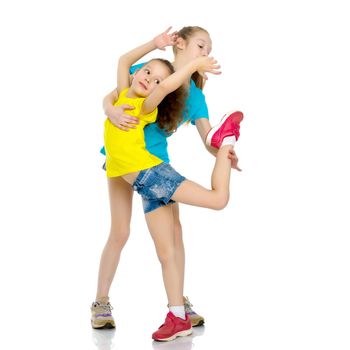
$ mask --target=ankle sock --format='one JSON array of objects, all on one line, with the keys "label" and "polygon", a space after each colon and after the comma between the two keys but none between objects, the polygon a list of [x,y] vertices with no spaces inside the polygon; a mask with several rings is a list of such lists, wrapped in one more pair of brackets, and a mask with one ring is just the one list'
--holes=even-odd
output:
[{"label": "ankle sock", "polygon": [[234,145],[236,141],[236,138],[233,134],[232,136],[228,136],[224,138],[220,147],[227,145],[232,145],[232,146]]},{"label": "ankle sock", "polygon": [[184,305],[179,305],[181,306],[169,306],[169,310],[177,317],[179,317],[183,319],[184,321],[186,318],[186,317]]}]

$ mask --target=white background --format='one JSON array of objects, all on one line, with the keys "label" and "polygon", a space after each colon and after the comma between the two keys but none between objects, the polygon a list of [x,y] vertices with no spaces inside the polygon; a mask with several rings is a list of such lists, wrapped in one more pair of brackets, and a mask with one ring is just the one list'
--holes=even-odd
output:
[{"label": "white background", "polygon": [[[0,317],[1,349],[189,349],[193,346],[199,349],[348,349],[350,320],[349,251],[349,93],[350,89],[349,16],[345,1],[199,1],[172,2],[160,1],[18,1],[0,3],[1,60],[0,69],[1,215],[0,226],[1,312]],[[186,293],[190,296],[196,310],[206,317],[206,327],[188,339],[160,346],[151,342],[150,335],[163,321],[167,309],[160,270],[151,239],[146,228],[139,198],[135,195],[131,237],[124,251],[111,294],[117,325],[117,332],[96,334],[89,327],[89,307],[94,297],[100,254],[108,234],[109,212],[105,175],[100,168],[104,158],[99,154],[102,138],[104,117],[101,105],[102,97],[115,87],[117,58],[123,52],[146,41],[169,26],[179,29],[185,25],[201,25],[210,32],[213,42],[212,54],[221,63],[223,75],[209,78],[205,92],[213,125],[227,110],[238,109],[246,114],[237,149],[243,173],[232,173],[230,205],[220,212],[182,206],[181,212],[187,255]],[[183,175],[209,186],[213,159],[204,149],[194,126],[184,126],[171,138],[169,148],[173,164]],[[173,57],[169,48],[166,53],[156,52],[152,56]]]}]

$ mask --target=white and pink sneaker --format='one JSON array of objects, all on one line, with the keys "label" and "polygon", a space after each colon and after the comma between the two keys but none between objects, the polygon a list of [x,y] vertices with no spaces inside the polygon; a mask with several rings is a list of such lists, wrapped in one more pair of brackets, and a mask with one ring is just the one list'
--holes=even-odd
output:
[{"label": "white and pink sneaker", "polygon": [[209,132],[206,139],[206,145],[219,149],[222,143],[223,139],[227,137],[234,136],[237,142],[240,135],[240,123],[243,119],[243,113],[238,111],[230,111],[224,115],[219,124],[213,127]]}]

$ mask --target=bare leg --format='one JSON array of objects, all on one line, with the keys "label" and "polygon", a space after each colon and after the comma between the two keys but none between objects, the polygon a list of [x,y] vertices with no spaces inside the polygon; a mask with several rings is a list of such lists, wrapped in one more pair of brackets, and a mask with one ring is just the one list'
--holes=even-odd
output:
[{"label": "bare leg", "polygon": [[185,251],[182,233],[182,228],[179,215],[179,204],[175,202],[172,206],[173,211],[174,225],[174,232],[175,248],[176,264],[181,277],[181,289],[184,290],[184,286],[185,264]]},{"label": "bare leg", "polygon": [[174,306],[183,305],[182,274],[177,266],[174,233],[174,219],[172,205],[168,205],[159,208],[145,215],[148,227],[154,242],[157,253],[162,268],[163,280],[167,295],[169,305]]},{"label": "bare leg", "polygon": [[231,169],[231,161],[228,157],[229,150],[233,147],[228,145],[220,148],[218,151],[215,164],[212,175],[212,182],[211,180],[212,189],[209,190],[198,184],[189,180],[182,182],[172,197],[172,199],[178,202],[196,206],[214,209],[222,209],[227,205],[229,198],[229,189]]},{"label": "bare leg", "polygon": [[121,252],[128,239],[130,232],[130,224],[132,208],[132,203],[133,191],[130,185],[120,177],[113,178],[108,178],[108,182],[111,216],[111,225],[110,234],[102,253],[100,262],[96,300],[107,297],[119,262]]}]

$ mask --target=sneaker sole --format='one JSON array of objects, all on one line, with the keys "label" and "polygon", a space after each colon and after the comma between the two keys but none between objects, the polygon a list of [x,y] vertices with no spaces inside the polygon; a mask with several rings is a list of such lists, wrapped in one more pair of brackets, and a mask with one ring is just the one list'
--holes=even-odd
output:
[{"label": "sneaker sole", "polygon": [[168,338],[159,339],[153,338],[154,340],[162,342],[171,341],[177,338],[178,337],[184,337],[192,334],[193,330],[192,329],[188,329],[190,330],[187,330],[179,332]]},{"label": "sneaker sole", "polygon": [[201,320],[196,323],[192,323],[192,327],[196,327],[204,325],[205,322],[203,321],[205,320]]},{"label": "sneaker sole", "polygon": [[[232,110],[234,111],[227,112],[222,118],[219,124],[212,128],[209,132],[206,138],[206,145],[211,146],[211,141],[213,136],[221,126],[227,119],[230,116],[235,113],[240,113],[242,112]],[[239,121],[239,123],[241,122],[243,118]]]},{"label": "sneaker sole", "polygon": [[110,322],[106,322],[105,324],[94,324],[91,320],[91,325],[93,329],[113,329],[115,328],[115,324]]}]

